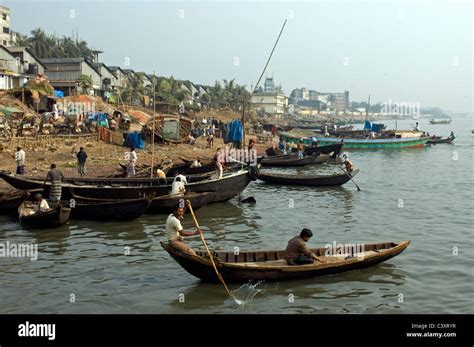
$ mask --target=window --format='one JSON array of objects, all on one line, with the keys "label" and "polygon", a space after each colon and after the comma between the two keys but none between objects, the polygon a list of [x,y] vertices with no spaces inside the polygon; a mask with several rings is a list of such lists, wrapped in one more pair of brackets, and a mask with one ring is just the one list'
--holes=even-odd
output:
[{"label": "window", "polygon": [[3,27],[3,33],[9,34],[10,32],[10,31],[8,27]]},{"label": "window", "polygon": [[7,46],[7,41],[5,40],[3,40],[3,46]]},{"label": "window", "polygon": [[8,17],[6,13],[2,13],[2,19],[5,21],[9,20],[8,19]]}]

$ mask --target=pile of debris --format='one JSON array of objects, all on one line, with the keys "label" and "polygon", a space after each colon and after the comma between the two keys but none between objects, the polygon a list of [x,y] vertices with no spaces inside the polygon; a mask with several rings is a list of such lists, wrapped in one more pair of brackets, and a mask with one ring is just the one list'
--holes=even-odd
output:
[{"label": "pile of debris", "polygon": [[193,121],[188,118],[171,115],[157,115],[151,117],[142,129],[143,134],[147,140],[151,139],[152,134],[154,134],[154,141],[158,143],[170,142],[173,143],[182,143],[186,141],[193,127]]}]

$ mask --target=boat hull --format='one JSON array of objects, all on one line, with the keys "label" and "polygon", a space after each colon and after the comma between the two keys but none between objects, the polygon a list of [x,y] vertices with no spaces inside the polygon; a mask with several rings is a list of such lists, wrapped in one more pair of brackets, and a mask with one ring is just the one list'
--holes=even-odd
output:
[{"label": "boat hull", "polygon": [[[279,281],[318,277],[337,274],[353,270],[363,269],[378,264],[396,256],[407,248],[410,241],[372,244],[365,245],[366,255],[362,258],[353,255],[350,259],[334,257],[335,262],[322,263],[303,265],[285,265],[284,256],[284,251],[240,252],[237,256],[232,252],[225,252],[221,253],[213,252],[213,256],[217,258],[216,265],[224,281],[230,283],[241,283],[251,281]],[[197,256],[186,254],[172,247],[168,243],[161,242],[162,247],[169,253],[171,257],[189,273],[205,282],[219,282],[216,274],[205,252],[196,252]],[[318,256],[324,256],[326,247],[312,250]],[[282,265],[273,265],[275,262]],[[264,263],[272,265],[260,265]]]},{"label": "boat hull", "polygon": [[268,183],[282,185],[309,186],[338,186],[342,185],[346,183],[360,171],[358,169],[353,171],[350,175],[350,177],[348,173],[343,173],[334,175],[320,176],[307,176],[309,177],[292,175],[273,174],[259,173],[258,178],[259,179]]},{"label": "boat hull", "polygon": [[51,228],[58,227],[66,223],[70,217],[71,209],[60,206],[58,206],[50,211],[40,213],[36,213],[32,215],[28,216],[24,216],[20,217],[20,223],[24,226],[30,228]]}]

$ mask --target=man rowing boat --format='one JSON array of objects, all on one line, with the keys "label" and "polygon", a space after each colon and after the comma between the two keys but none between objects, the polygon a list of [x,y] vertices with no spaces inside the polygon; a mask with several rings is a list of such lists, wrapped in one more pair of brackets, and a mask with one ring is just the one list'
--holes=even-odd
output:
[{"label": "man rowing boat", "polygon": [[169,244],[176,249],[188,254],[192,255],[196,255],[196,252],[188,245],[184,241],[183,236],[192,236],[201,234],[202,230],[198,229],[193,232],[186,232],[184,231],[180,221],[183,217],[185,211],[184,204],[184,200],[181,199],[179,203],[175,206],[173,213],[168,216],[166,223],[166,233],[168,240]]},{"label": "man rowing boat", "polygon": [[285,259],[289,265],[296,265],[313,264],[315,259],[316,260],[322,263],[326,263],[322,258],[317,256],[308,248],[306,244],[313,235],[312,231],[310,229],[304,228],[301,232],[299,236],[293,237],[288,243],[285,254]]}]

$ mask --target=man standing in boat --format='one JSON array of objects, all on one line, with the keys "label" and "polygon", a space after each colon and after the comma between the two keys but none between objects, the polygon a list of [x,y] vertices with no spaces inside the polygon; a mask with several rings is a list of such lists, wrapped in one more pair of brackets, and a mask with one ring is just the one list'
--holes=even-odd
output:
[{"label": "man standing in boat", "polygon": [[202,233],[202,230],[198,229],[193,232],[186,232],[184,231],[180,221],[183,217],[185,211],[184,204],[184,200],[181,199],[179,203],[175,207],[173,213],[169,215],[166,221],[166,235],[168,239],[169,244],[176,249],[188,254],[192,255],[196,255],[196,252],[184,242],[184,237],[198,235]]},{"label": "man standing in boat", "polygon": [[304,149],[305,151],[303,140],[302,138],[298,143],[297,146],[297,151],[298,159],[303,159],[304,157]]},{"label": "man standing in boat", "polygon": [[285,254],[285,259],[289,265],[297,265],[312,264],[316,260],[322,263],[326,263],[322,258],[317,256],[308,248],[306,244],[313,235],[312,231],[310,229],[304,228],[301,232],[299,236],[293,237],[288,243]]},{"label": "man standing in boat", "polygon": [[56,168],[56,164],[52,163],[50,168],[51,168],[49,172],[48,172],[44,182],[43,184],[44,186],[49,179],[51,183],[49,191],[49,200],[53,202],[58,202],[61,198],[62,189],[61,185],[64,180],[64,177],[61,171],[60,171]]}]

